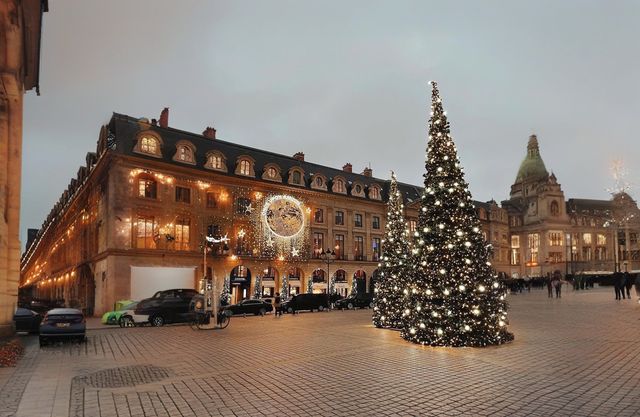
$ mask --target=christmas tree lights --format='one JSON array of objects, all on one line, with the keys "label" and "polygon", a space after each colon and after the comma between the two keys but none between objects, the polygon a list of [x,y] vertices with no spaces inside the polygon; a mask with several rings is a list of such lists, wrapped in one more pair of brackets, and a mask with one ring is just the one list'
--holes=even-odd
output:
[{"label": "christmas tree lights", "polygon": [[407,276],[412,278],[403,290],[408,295],[403,316],[402,338],[417,343],[435,346],[482,346],[499,344],[512,340],[514,336],[506,330],[507,312],[506,293],[490,263],[490,248],[483,239],[479,222],[450,131],[449,126],[436,83],[432,83],[432,100],[426,163],[425,186],[422,198],[417,230],[414,235],[416,244]]},{"label": "christmas tree lights", "polygon": [[402,328],[402,313],[405,309],[407,298],[403,292],[405,287],[404,283],[408,277],[405,268],[408,261],[408,250],[407,246],[409,238],[404,219],[404,207],[401,195],[398,189],[396,175],[392,172],[387,209],[387,218],[385,226],[385,237],[382,243],[382,252],[381,261],[378,265],[380,274],[374,290],[374,301],[373,322],[376,327]]}]

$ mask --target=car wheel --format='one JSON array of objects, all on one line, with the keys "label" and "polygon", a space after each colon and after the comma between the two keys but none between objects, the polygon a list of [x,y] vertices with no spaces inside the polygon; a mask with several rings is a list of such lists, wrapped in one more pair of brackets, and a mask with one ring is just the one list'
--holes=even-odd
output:
[{"label": "car wheel", "polygon": [[324,306],[320,305],[318,308],[318,311],[321,312],[324,310]]},{"label": "car wheel", "polygon": [[374,306],[374,303],[372,302],[369,303],[369,307],[371,310]]},{"label": "car wheel", "polygon": [[294,312],[293,308],[292,307],[288,307],[287,310],[288,313],[293,314]]},{"label": "car wheel", "polygon": [[135,322],[133,321],[132,317],[128,316],[123,316],[125,317],[121,317],[119,321],[119,324],[121,328],[128,327],[133,327],[135,326]]},{"label": "car wheel", "polygon": [[264,316],[266,314],[266,310],[265,308],[261,308],[258,313],[260,316]]},{"label": "car wheel", "polygon": [[153,317],[152,318],[150,321],[151,325],[155,327],[160,327],[164,326],[165,322],[164,318],[162,316],[158,315]]},{"label": "car wheel", "polygon": [[354,309],[354,307],[353,303],[348,303],[347,305],[347,309],[350,310]]}]

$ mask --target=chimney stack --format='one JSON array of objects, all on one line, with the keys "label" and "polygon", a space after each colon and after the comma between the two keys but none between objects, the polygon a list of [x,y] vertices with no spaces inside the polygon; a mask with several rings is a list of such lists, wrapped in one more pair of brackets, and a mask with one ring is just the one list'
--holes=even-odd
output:
[{"label": "chimney stack", "polygon": [[165,107],[162,111],[159,120],[159,126],[163,128],[167,128],[168,126],[169,112],[169,108]]},{"label": "chimney stack", "polygon": [[202,134],[206,137],[212,139],[216,139],[216,129],[212,127],[207,126],[205,130],[204,130]]},{"label": "chimney stack", "polygon": [[305,156],[303,152],[296,152],[293,156],[293,158],[301,162],[304,162],[305,160]]},{"label": "chimney stack", "polygon": [[372,169],[368,167],[365,167],[362,173],[362,175],[363,175],[367,177],[372,177]]},{"label": "chimney stack", "polygon": [[343,171],[345,172],[352,173],[352,164],[350,163],[346,163],[343,167]]}]

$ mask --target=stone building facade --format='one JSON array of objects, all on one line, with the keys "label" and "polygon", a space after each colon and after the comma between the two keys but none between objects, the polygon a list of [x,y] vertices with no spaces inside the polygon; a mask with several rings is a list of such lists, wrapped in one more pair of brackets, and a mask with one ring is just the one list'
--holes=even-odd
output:
[{"label": "stone building facade", "polygon": [[48,10],[47,0],[5,0],[0,3],[0,196],[0,336],[11,332],[11,325],[16,305],[20,272],[20,254],[19,225],[22,143],[23,97],[26,91],[34,89],[38,91],[39,77],[40,43],[42,14]]},{"label": "stone building facade", "polygon": [[529,139],[526,156],[522,162],[511,190],[509,199],[502,202],[502,207],[508,211],[510,236],[510,275],[514,277],[539,277],[558,270],[566,274],[598,274],[619,271],[640,271],[640,247],[637,242],[640,231],[640,211],[635,201],[625,192],[616,193],[611,200],[571,199],[565,200],[565,195],[554,173],[549,174],[541,157],[537,136],[533,135]]},{"label": "stone building facade", "polygon": [[[301,151],[289,157],[220,140],[214,128],[207,128],[201,135],[170,128],[167,108],[157,120],[137,119],[117,113],[100,131],[96,153],[87,153],[86,161],[54,207],[23,255],[21,293],[26,296],[64,299],[67,304],[97,314],[110,310],[116,300],[147,297],[159,288],[196,287],[203,274],[228,282],[233,302],[256,295],[269,296],[283,291],[289,295],[308,291],[325,292],[332,286],[342,295],[347,295],[355,284],[360,291],[370,291],[376,277],[385,225],[388,181],[375,178],[370,167],[357,174],[348,163],[340,170],[308,162]],[[476,203],[488,239],[495,237],[496,267],[506,273],[508,269],[507,212],[494,202]],[[422,188],[400,183],[406,206],[407,227],[415,230]],[[328,265],[319,256],[331,249],[337,258]],[[214,240],[220,243],[207,243],[207,237]]]}]

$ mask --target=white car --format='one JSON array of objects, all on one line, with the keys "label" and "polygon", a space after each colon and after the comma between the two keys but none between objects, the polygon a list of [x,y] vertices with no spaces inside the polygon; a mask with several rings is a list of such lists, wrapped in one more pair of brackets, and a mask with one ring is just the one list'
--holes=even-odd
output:
[{"label": "white car", "polygon": [[143,315],[135,314],[135,310],[126,310],[123,311],[118,323],[122,327],[133,327],[146,324],[149,322],[149,315]]}]

